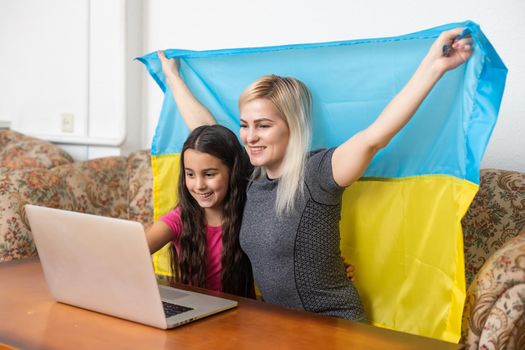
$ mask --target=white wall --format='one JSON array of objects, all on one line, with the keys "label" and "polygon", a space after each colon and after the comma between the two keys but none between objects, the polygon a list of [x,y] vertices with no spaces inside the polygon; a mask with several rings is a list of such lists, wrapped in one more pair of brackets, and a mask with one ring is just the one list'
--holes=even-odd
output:
[{"label": "white wall", "polygon": [[[154,0],[145,3],[144,18],[145,22],[144,49],[146,53],[163,48],[212,49],[329,41],[400,35],[451,22],[458,22],[470,19],[480,24],[483,31],[495,47],[509,69],[506,88],[499,119],[481,166],[525,171],[525,55],[525,0],[466,0],[462,1],[450,0],[423,1],[419,0],[354,0],[350,1],[326,0],[322,1],[302,0],[229,1],[201,0],[178,2],[167,0]],[[151,137],[161,105],[161,91],[144,71],[145,81],[144,106],[148,121],[148,141]]]},{"label": "white wall", "polygon": [[[74,0],[49,0],[44,2],[33,0],[0,0],[0,56],[2,60],[0,67],[0,120],[9,120],[13,129],[59,143],[77,159],[82,159],[119,154],[142,147],[140,129],[142,124],[141,107],[141,71],[131,59],[142,52],[141,19],[142,2],[137,0]],[[66,126],[64,118],[69,118]]]},{"label": "white wall", "polygon": [[[88,1],[70,2],[53,0],[46,3],[28,0],[13,1],[0,0],[0,55],[2,64],[0,66],[0,119],[11,121],[14,128],[22,127],[28,132],[36,132],[43,129],[50,132],[60,130],[60,114],[71,114],[78,118],[73,134],[78,135],[84,131],[84,122],[79,122],[86,119],[88,107],[87,103],[88,87],[88,50],[84,43],[88,36]],[[61,12],[68,15],[57,18],[55,12]]]},{"label": "white wall", "polygon": [[[525,92],[525,0],[465,0],[461,2],[449,0],[420,1],[404,0],[393,1],[383,0],[267,0],[263,2],[200,0],[185,1],[153,0],[0,0],[0,120],[10,120],[13,129],[35,134],[45,134],[71,141],[67,147],[79,159],[122,153],[149,147],[161,106],[161,92],[141,64],[132,60],[136,56],[162,48],[212,49],[329,41],[399,35],[446,23],[470,19],[479,23],[509,69],[506,89],[497,126],[481,166],[525,171],[525,106],[522,102]],[[69,133],[62,131],[62,117],[64,113],[74,114],[74,130]],[[123,144],[115,145],[124,135]]]}]

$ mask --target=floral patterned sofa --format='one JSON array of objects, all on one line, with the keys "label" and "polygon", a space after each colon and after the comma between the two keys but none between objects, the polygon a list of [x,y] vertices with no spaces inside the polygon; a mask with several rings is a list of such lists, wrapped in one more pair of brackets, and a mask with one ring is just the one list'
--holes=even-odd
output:
[{"label": "floral patterned sofa", "polygon": [[150,225],[153,217],[152,200],[152,178],[149,151],[138,151],[126,157],[121,156],[102,158],[81,162],[76,162],[65,152],[55,145],[10,130],[0,129],[0,262],[37,255],[23,207],[26,203],[133,220],[143,223],[146,227]]},{"label": "floral patterned sofa", "polygon": [[[139,151],[128,156],[110,157],[74,163],[71,157],[54,145],[7,130],[0,130],[0,262],[36,255],[23,208],[24,204],[29,203],[140,221],[147,227],[152,224],[152,178],[149,152]],[[481,171],[480,189],[462,222],[464,233],[466,278],[468,289],[463,324],[463,340],[469,349],[525,349],[525,173],[486,169]]]},{"label": "floral patterned sofa", "polygon": [[525,173],[492,169],[482,169],[480,176],[480,188],[463,220],[466,279],[468,289],[462,325],[463,331],[463,341],[469,349],[525,349]]}]

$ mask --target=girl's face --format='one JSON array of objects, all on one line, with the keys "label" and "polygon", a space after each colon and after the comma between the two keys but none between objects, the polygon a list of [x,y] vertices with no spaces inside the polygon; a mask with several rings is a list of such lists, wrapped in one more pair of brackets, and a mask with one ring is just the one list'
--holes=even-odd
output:
[{"label": "girl's face", "polygon": [[240,107],[240,137],[244,144],[252,165],[265,167],[267,173],[270,178],[277,178],[281,176],[284,156],[285,156],[289,137],[289,129],[287,124],[270,101],[266,99],[260,98],[248,102]]},{"label": "girl's face", "polygon": [[192,196],[203,209],[218,209],[222,210],[223,202],[228,192],[229,182],[229,168],[218,158],[207,153],[203,153],[192,149],[187,149],[184,153],[184,167],[186,187]]}]

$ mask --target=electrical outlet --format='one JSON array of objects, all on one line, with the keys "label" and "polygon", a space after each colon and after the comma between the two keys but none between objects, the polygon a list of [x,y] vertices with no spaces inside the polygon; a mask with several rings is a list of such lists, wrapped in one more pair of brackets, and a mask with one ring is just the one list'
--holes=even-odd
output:
[{"label": "electrical outlet", "polygon": [[61,126],[62,132],[69,133],[75,132],[74,131],[74,114],[70,113],[62,113],[61,116]]}]

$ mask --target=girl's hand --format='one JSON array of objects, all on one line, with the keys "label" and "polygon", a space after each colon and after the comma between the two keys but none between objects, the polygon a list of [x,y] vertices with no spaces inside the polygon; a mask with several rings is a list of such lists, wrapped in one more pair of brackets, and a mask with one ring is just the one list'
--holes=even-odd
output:
[{"label": "girl's hand", "polygon": [[349,263],[341,256],[343,263],[345,267],[346,273],[347,278],[351,280],[352,281],[354,281],[355,273],[355,267]]},{"label": "girl's hand", "polygon": [[179,71],[180,65],[179,59],[175,59],[175,58],[168,59],[163,51],[159,50],[157,53],[162,65],[162,69],[168,81],[172,81],[173,78],[177,78],[180,77]]},{"label": "girl's hand", "polygon": [[[433,66],[442,74],[459,66],[465,62],[471,57],[473,48],[473,40],[470,36],[466,36],[460,39],[454,39],[462,33],[464,28],[456,28],[451,30],[443,32],[440,35],[435,41],[431,47],[425,59],[430,64]],[[448,56],[444,54],[444,46],[447,45],[451,46]]]}]

